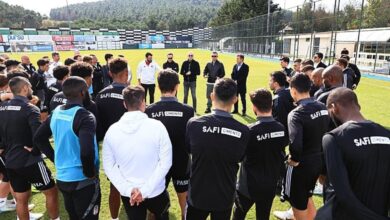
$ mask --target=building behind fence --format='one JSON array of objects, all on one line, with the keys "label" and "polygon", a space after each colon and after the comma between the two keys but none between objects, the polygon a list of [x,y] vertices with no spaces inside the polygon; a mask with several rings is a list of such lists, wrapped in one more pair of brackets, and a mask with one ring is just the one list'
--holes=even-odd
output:
[{"label": "building behind fence", "polygon": [[[361,9],[357,15],[356,24],[348,26],[346,23],[352,21],[345,14],[342,7],[347,0],[319,0],[310,2],[287,10],[283,10],[226,25],[210,28],[210,38],[202,40],[195,46],[205,49],[236,53],[236,52],[251,54],[261,57],[274,58],[278,58],[282,56],[288,56],[293,60],[297,58],[310,58],[317,52],[321,52],[325,55],[327,63],[333,63],[336,58],[340,57],[340,52],[345,48],[350,51],[351,62],[355,62],[363,69],[367,71],[380,73],[389,74],[390,58],[390,20],[386,22],[388,27],[378,28],[372,28],[364,22],[364,13],[360,15]],[[387,13],[390,8],[380,8]]]}]

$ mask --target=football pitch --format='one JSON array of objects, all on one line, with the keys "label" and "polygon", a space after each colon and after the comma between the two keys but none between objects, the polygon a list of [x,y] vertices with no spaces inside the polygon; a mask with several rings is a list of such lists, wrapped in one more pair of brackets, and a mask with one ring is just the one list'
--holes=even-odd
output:
[{"label": "football pitch", "polygon": [[[390,81],[384,81],[362,77],[361,81],[356,91],[364,116],[368,119],[378,123],[390,129]],[[248,82],[248,91],[252,91],[258,88],[268,88],[269,74],[273,71],[280,69],[279,62],[264,60],[256,58],[246,57],[245,61],[250,67]],[[161,66],[166,60],[166,55],[169,51],[174,53],[174,60],[180,65],[185,60],[189,51],[193,51],[195,60],[199,61],[202,72],[207,62],[211,60],[211,51],[192,49],[183,49],[167,50],[148,50],[153,53],[153,59]],[[142,61],[147,50],[112,50],[114,51],[81,51],[81,55],[88,55],[92,53],[96,55],[100,61],[101,65],[105,64],[104,57],[104,53],[111,53],[115,56],[123,54],[128,61],[132,71],[132,84],[136,84],[136,69],[140,61]],[[108,206],[109,183],[102,169],[100,175],[102,195],[102,202],[100,215],[100,219],[107,220],[111,219]],[[197,83],[198,113],[202,114],[206,107],[206,80],[201,76],[199,76]],[[224,63],[226,74],[225,78],[230,76],[233,66],[236,63],[234,54],[220,54],[218,59]],[[172,186],[169,187],[171,200],[170,219],[180,219],[180,209]],[[31,202],[36,205],[32,212],[45,212],[45,202],[43,194],[39,193],[33,193]],[[247,94],[247,112],[248,116],[234,115],[235,118],[245,124],[253,123],[256,118],[252,111],[252,107]],[[288,203],[281,203],[277,197],[275,198],[271,212],[275,210],[285,210],[290,207]],[[30,57],[32,63],[36,66],[36,61],[45,55],[50,57],[50,52],[45,53],[27,53]],[[0,213],[0,219],[8,220],[17,218],[15,212]],[[73,52],[60,52],[61,62],[69,57],[73,57]],[[61,201],[61,219],[68,219],[66,212]],[[322,198],[315,196],[316,208],[322,206]],[[247,219],[255,219],[254,206],[248,214]],[[179,101],[183,101],[183,90],[181,85],[178,94]],[[21,54],[10,54],[11,58],[20,60]],[[120,219],[126,219],[125,211],[121,208],[120,215]],[[49,161],[46,161],[50,168],[54,172],[53,164]],[[159,100],[159,92],[156,91],[156,101]],[[191,95],[188,104],[192,104]],[[48,219],[47,213],[45,213],[44,219]],[[271,213],[271,219],[274,219]],[[241,104],[239,107],[241,111]]]}]

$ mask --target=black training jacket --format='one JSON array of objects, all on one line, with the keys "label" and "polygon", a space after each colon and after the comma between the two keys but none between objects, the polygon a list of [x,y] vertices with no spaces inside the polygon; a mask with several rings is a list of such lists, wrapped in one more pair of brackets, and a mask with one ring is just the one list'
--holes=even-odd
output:
[{"label": "black training jacket", "polygon": [[332,213],[334,219],[341,220],[347,219],[362,220],[389,220],[390,196],[390,131],[380,125],[370,121],[356,122],[344,122],[344,124],[325,135],[323,139],[323,144],[328,176],[335,190],[335,195]]},{"label": "black training jacket", "polygon": [[[16,96],[14,99],[0,104],[0,129],[1,143],[0,148],[4,149],[4,153],[6,162],[6,167],[14,169],[30,166],[42,160],[40,152],[33,144],[33,136],[40,125],[40,112],[37,107],[29,103],[29,101],[26,97]],[[24,147],[34,148],[32,152],[27,151]]]},{"label": "black training jacket", "polygon": [[186,144],[192,156],[191,176],[190,178],[188,200],[189,204],[198,209],[214,211],[224,211],[232,207],[235,192],[237,176],[237,172],[239,168],[239,164],[243,159],[249,138],[249,128],[237,121],[227,112],[217,110],[210,114],[200,117],[196,117],[190,120],[187,125],[186,140]]}]

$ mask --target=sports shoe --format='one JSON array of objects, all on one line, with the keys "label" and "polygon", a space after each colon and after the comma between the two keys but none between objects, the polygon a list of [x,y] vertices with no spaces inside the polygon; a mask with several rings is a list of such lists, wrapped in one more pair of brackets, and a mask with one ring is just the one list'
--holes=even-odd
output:
[{"label": "sports shoe", "polygon": [[[43,214],[41,213],[31,213],[30,211],[30,218],[28,219],[33,220],[37,220],[43,217]],[[18,216],[17,219],[18,220],[19,220]]]},{"label": "sports shoe", "polygon": [[293,212],[291,207],[289,210],[285,211],[274,211],[273,213],[275,217],[281,220],[293,220],[294,218]]},{"label": "sports shoe", "polygon": [[[0,207],[0,213],[5,212],[15,211],[16,209],[16,204],[14,200],[7,200],[5,206]],[[29,211],[30,211],[36,206],[33,204],[29,204],[28,207]]]},{"label": "sports shoe", "polygon": [[318,182],[315,186],[314,191],[313,189],[313,194],[316,195],[323,195],[323,185],[319,183]]}]

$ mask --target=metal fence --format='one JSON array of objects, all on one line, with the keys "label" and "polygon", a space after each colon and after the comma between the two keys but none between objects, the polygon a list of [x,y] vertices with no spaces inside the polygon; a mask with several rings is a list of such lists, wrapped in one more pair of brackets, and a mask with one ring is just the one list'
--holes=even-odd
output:
[{"label": "metal fence", "polygon": [[313,0],[294,7],[229,24],[210,28],[210,38],[199,41],[195,47],[226,52],[254,54],[261,57],[276,58],[283,56],[288,56],[293,60],[297,58],[310,58],[317,52],[323,52],[326,62],[331,63],[340,56],[340,52],[345,48],[350,52],[351,61],[356,63],[366,71],[389,74],[390,58],[390,7],[390,1],[386,0],[378,1],[373,1],[355,0]]}]

